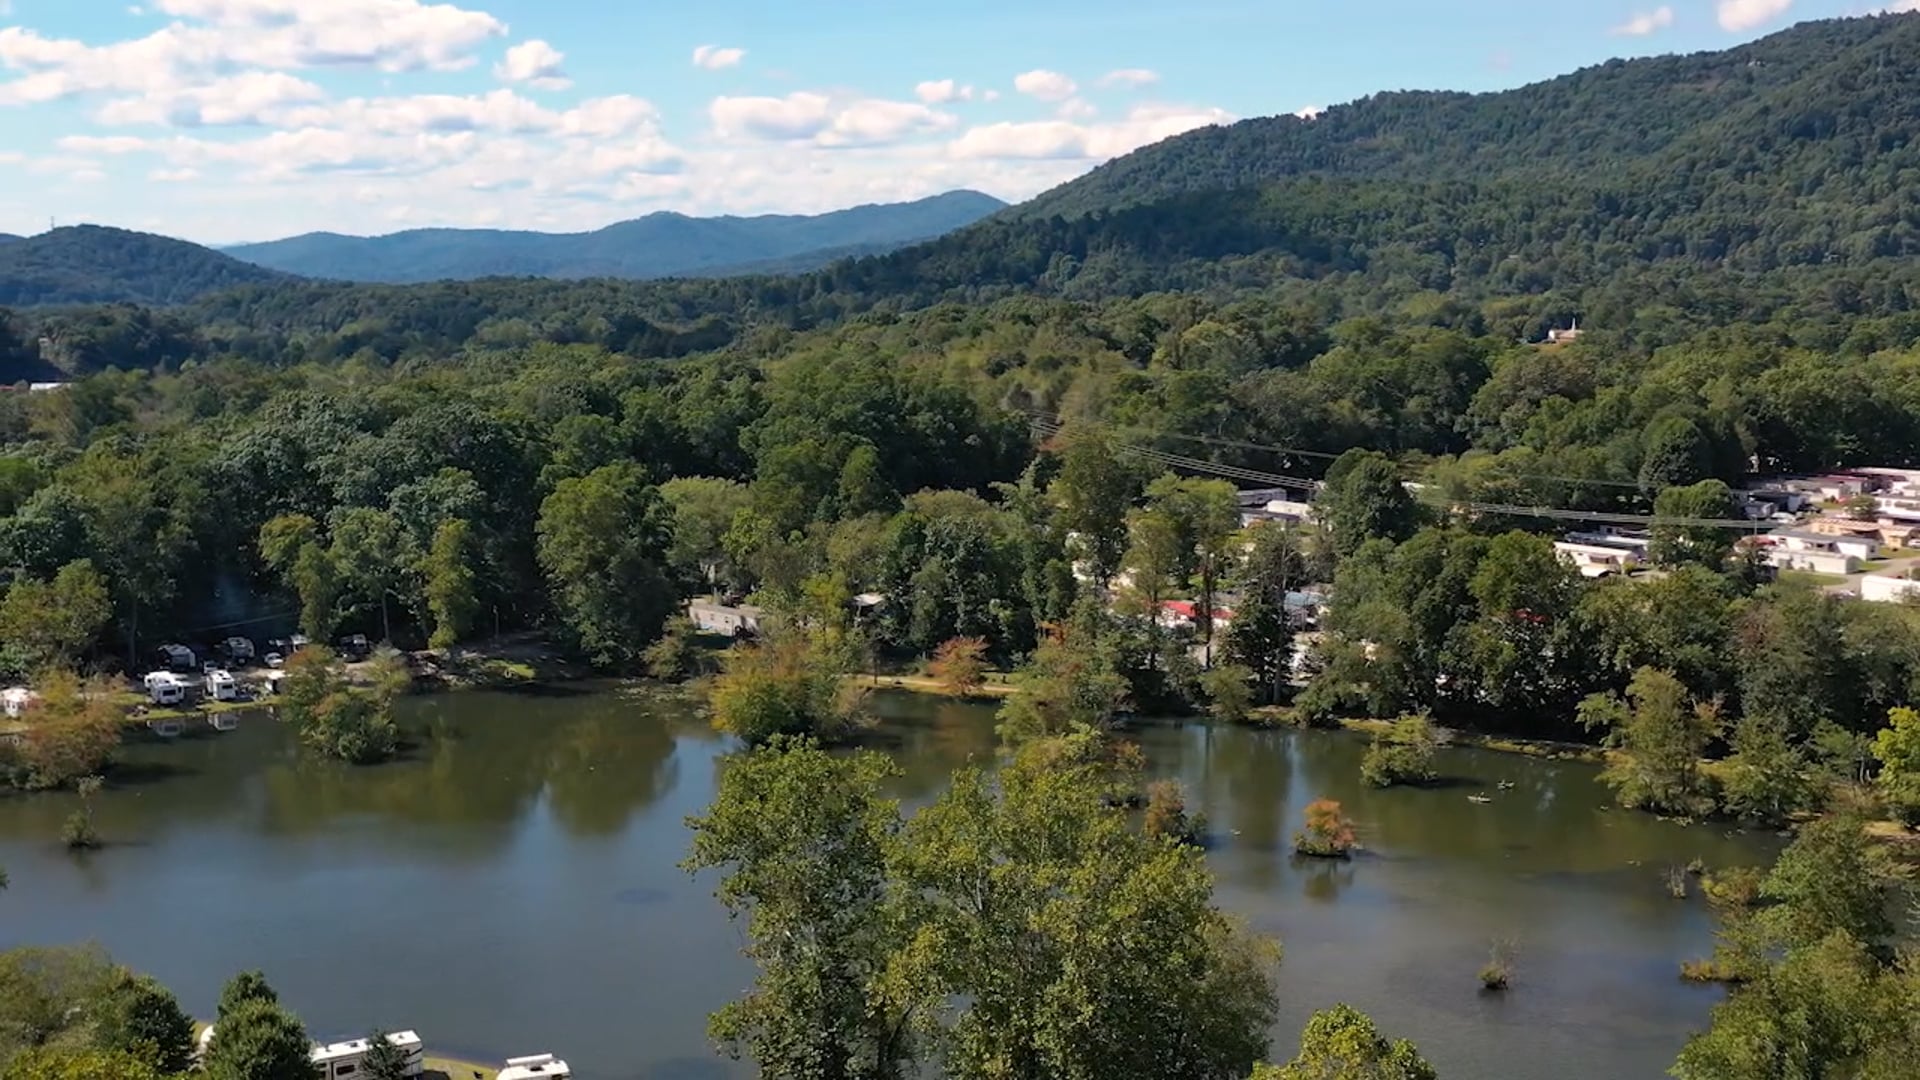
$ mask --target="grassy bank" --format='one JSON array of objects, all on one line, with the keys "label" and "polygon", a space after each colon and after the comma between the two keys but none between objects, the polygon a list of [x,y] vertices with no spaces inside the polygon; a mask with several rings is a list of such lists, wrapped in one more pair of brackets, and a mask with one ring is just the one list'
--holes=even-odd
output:
[{"label": "grassy bank", "polygon": [[495,1080],[498,1069],[455,1059],[427,1056],[424,1061],[424,1069],[423,1076],[428,1080]]},{"label": "grassy bank", "polygon": [[[938,680],[926,676],[897,674],[860,673],[847,678],[877,688],[948,697],[952,697]],[[985,682],[967,697],[974,699],[1003,699],[1017,692],[1005,673],[993,672],[987,675]]]}]

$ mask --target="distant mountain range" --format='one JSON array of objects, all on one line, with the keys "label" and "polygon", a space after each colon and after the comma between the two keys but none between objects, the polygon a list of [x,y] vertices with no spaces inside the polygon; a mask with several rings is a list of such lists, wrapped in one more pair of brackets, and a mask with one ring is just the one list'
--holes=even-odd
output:
[{"label": "distant mountain range", "polygon": [[862,206],[814,216],[786,215],[699,218],[671,212],[656,213],[586,233],[566,234],[476,229],[423,229],[367,238],[321,233],[221,249],[226,254],[249,263],[305,277],[375,283],[410,283],[490,277],[603,278],[637,279],[723,276],[751,272],[795,272],[819,267],[838,258],[882,253],[945,234],[1005,208],[1005,202],[975,191],[956,191],[913,202]]}]

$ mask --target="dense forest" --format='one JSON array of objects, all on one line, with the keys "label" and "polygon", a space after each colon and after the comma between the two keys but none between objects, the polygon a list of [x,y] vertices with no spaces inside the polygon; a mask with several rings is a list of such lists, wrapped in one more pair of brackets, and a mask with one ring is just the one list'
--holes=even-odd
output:
[{"label": "dense forest", "polygon": [[288,275],[242,262],[187,242],[122,229],[85,225],[54,229],[41,235],[0,244],[0,305],[15,306],[125,302],[163,306],[183,303],[215,291],[248,284],[288,282]]}]

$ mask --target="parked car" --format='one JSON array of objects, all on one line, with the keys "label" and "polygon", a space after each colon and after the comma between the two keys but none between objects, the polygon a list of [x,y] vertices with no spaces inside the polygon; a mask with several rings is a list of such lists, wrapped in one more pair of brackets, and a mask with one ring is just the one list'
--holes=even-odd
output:
[{"label": "parked car", "polygon": [[373,647],[367,636],[363,634],[346,635],[338,640],[337,651],[347,661],[361,661],[371,656]]},{"label": "parked car", "polygon": [[270,669],[278,669],[283,668],[285,661],[283,656],[277,652],[268,652],[264,658],[264,662]]}]

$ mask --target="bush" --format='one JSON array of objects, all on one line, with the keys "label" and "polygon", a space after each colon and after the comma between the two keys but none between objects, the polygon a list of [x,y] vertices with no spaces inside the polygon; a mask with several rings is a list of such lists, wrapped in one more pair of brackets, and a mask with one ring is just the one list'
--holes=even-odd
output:
[{"label": "bush", "polygon": [[90,815],[86,810],[82,809],[71,813],[62,825],[62,840],[70,850],[84,850],[95,849],[101,846],[101,842]]},{"label": "bush", "polygon": [[644,650],[643,659],[648,675],[664,681],[677,681],[703,674],[708,667],[708,654],[699,642],[697,629],[690,619],[682,617],[670,620],[661,638]]},{"label": "bush", "polygon": [[950,696],[961,698],[969,697],[984,685],[987,669],[986,655],[989,643],[978,637],[957,637],[944,642],[937,648],[929,668],[931,676],[940,683],[943,691]]},{"label": "bush", "polygon": [[1303,855],[1322,858],[1348,858],[1356,845],[1355,831],[1351,822],[1345,817],[1340,802],[1322,797],[1305,807],[1305,828],[1294,836],[1295,851]]},{"label": "bush", "polygon": [[1513,958],[1515,950],[1509,942],[1496,942],[1491,946],[1488,959],[1479,969],[1478,978],[1483,988],[1488,991],[1499,992],[1507,990],[1511,984],[1514,968]]},{"label": "bush", "polygon": [[1434,727],[1425,716],[1408,716],[1397,721],[1390,729],[1376,734],[1362,762],[1361,773],[1364,782],[1382,788],[1398,785],[1423,785],[1432,783],[1437,778],[1433,763],[1440,742]]},{"label": "bush", "polygon": [[1201,686],[1210,703],[1210,712],[1214,719],[1227,723],[1244,723],[1250,714],[1254,697],[1252,683],[1255,674],[1247,667],[1229,664],[1214,668],[1201,676]]},{"label": "bush", "polygon": [[1184,792],[1180,784],[1170,780],[1161,780],[1148,785],[1146,809],[1143,820],[1143,831],[1149,838],[1168,838],[1183,844],[1199,846],[1204,836],[1204,818],[1199,815],[1189,815],[1186,808]]},{"label": "bush", "polygon": [[723,669],[707,693],[714,728],[757,747],[779,736],[809,736],[829,740],[843,736],[863,719],[864,692],[843,678],[852,668],[851,644],[840,631],[826,630],[808,634],[786,629],[758,643],[737,645],[723,657]]}]

